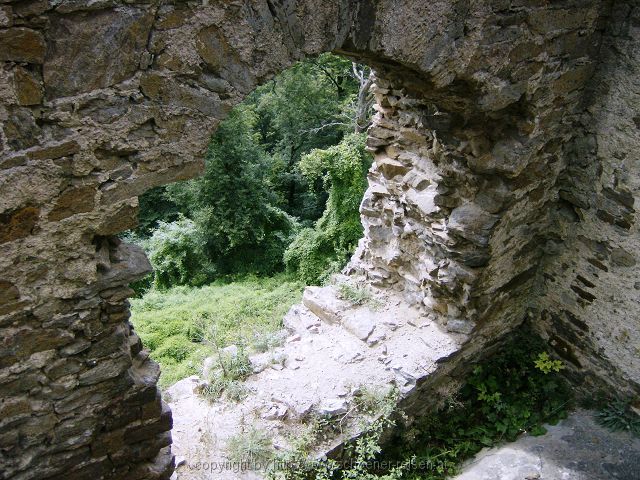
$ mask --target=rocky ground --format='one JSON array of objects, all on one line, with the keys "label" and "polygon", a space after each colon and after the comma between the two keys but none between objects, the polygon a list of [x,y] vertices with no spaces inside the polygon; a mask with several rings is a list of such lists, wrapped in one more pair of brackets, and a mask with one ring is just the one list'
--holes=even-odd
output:
[{"label": "rocky ground", "polygon": [[174,478],[185,480],[208,479],[245,479],[262,478],[261,472],[252,471],[238,472],[230,462],[227,447],[229,439],[250,428],[257,428],[268,433],[276,450],[286,449],[303,427],[301,420],[311,415],[336,419],[340,431],[315,447],[318,453],[329,450],[347,437],[356,434],[360,428],[354,414],[354,399],[365,389],[371,392],[384,392],[394,388],[402,395],[408,394],[415,385],[416,380],[434,372],[437,360],[455,353],[464,338],[462,334],[445,331],[421,311],[409,305],[394,293],[373,291],[355,302],[342,299],[336,286],[306,288],[302,305],[293,306],[284,320],[287,339],[282,347],[250,358],[256,373],[244,381],[251,393],[244,401],[237,403],[221,400],[210,402],[195,393],[204,380],[195,376],[181,381],[169,388],[165,394],[173,412],[173,449],[179,466]]},{"label": "rocky ground", "polygon": [[[173,412],[173,449],[178,467],[172,478],[176,480],[229,479],[263,479],[265,472],[249,468],[241,472],[229,453],[228,440],[252,429],[264,432],[275,452],[287,450],[304,433],[309,417],[332,418],[339,429],[314,445],[315,455],[327,452],[362,429],[362,419],[372,419],[354,407],[362,391],[383,392],[395,389],[403,396],[411,393],[417,379],[433,373],[438,360],[455,352],[465,338],[462,334],[445,330],[425,313],[407,304],[399,295],[370,289],[365,297],[347,300],[338,286],[310,287],[305,290],[302,304],[293,306],[284,319],[283,346],[250,358],[254,373],[244,383],[249,391],[248,397],[239,403],[221,399],[211,402],[197,392],[205,382],[200,376],[193,376],[176,383],[164,393]],[[577,411],[556,426],[548,426],[548,433],[541,437],[523,436],[515,442],[483,451],[464,465],[456,480],[640,480],[640,439],[624,433],[613,433],[598,425],[593,418],[593,412]],[[214,362],[213,357],[205,365],[204,378]]]},{"label": "rocky ground", "polygon": [[462,472],[452,480],[640,480],[640,439],[628,433],[610,431],[595,423],[593,412],[578,410],[556,426],[548,426],[548,433],[540,437],[524,435],[515,442],[498,447],[484,450],[462,467]]}]

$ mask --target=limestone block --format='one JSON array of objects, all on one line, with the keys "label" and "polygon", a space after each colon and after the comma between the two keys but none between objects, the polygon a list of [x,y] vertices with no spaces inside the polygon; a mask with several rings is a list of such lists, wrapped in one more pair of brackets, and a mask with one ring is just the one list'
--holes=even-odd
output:
[{"label": "limestone block", "polygon": [[340,324],[342,316],[341,314],[349,305],[338,298],[336,290],[332,287],[308,287],[304,289],[303,298],[303,304],[320,319],[330,324]]}]

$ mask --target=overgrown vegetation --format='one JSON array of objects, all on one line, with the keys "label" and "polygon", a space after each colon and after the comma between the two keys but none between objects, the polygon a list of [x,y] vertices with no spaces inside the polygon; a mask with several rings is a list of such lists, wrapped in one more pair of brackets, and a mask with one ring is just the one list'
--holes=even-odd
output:
[{"label": "overgrown vegetation", "polygon": [[154,277],[136,286],[140,292],[148,288],[167,289],[177,285],[199,286],[230,275],[252,274],[266,276],[288,269],[308,284],[319,283],[345,264],[362,234],[358,210],[366,184],[365,176],[371,161],[364,148],[363,130],[369,121],[372,97],[368,92],[369,70],[336,56],[326,54],[297,64],[254,92],[221,123],[209,146],[204,174],[201,178],[151,190],[141,197],[140,227],[130,237],[145,248],[154,267]]},{"label": "overgrown vegetation", "polygon": [[187,376],[200,373],[204,359],[216,353],[211,338],[219,349],[231,345],[245,345],[250,349],[262,350],[262,337],[272,335],[282,327],[282,318],[291,305],[299,301],[303,285],[295,279],[283,274],[268,278],[249,277],[232,283],[217,282],[205,287],[197,288],[182,286],[163,291],[152,289],[138,299],[132,299],[132,322],[152,356],[161,366],[160,386],[165,387]]},{"label": "overgrown vegetation", "polygon": [[[525,330],[518,333],[512,342],[495,355],[476,367],[457,397],[453,399],[434,416],[402,433],[402,447],[388,452],[390,456],[403,459],[413,455],[414,468],[403,478],[429,480],[442,479],[455,472],[458,464],[484,447],[505,441],[513,441],[522,433],[527,432],[533,435],[545,434],[544,423],[554,423],[566,416],[569,407],[571,396],[565,381],[558,372],[560,368],[547,368],[539,363],[541,354],[546,353],[546,344],[531,332]],[[547,361],[556,362],[546,355]]]},{"label": "overgrown vegetation", "polygon": [[[394,469],[390,474],[381,477],[368,471],[368,466],[381,452],[381,439],[384,432],[396,424],[394,413],[397,400],[397,391],[393,389],[387,392],[375,391],[362,387],[356,398],[355,409],[342,416],[334,417],[326,417],[312,416],[306,420],[305,428],[289,440],[291,448],[279,454],[273,468],[267,473],[270,480],[295,480],[366,479],[381,478],[385,480],[394,480],[406,466]],[[341,430],[341,424],[345,419],[357,413],[370,416],[373,420],[365,429],[363,434],[354,442],[348,445],[346,455],[351,459],[350,466],[346,467],[331,459],[311,459],[313,447],[319,442],[331,438]]]},{"label": "overgrown vegetation", "polygon": [[[455,473],[459,464],[485,447],[516,439],[521,433],[528,432],[534,436],[545,433],[543,423],[553,423],[566,416],[571,400],[570,392],[559,372],[561,363],[551,358],[545,350],[546,345],[529,331],[523,331],[499,352],[476,367],[457,396],[449,400],[445,406],[427,418],[413,424],[408,428],[396,428],[393,436],[381,445],[382,433],[392,425],[400,415],[386,407],[377,418],[349,448],[347,464],[339,464],[332,460],[319,462],[309,461],[299,445],[286,454],[295,467],[272,474],[272,478],[281,480],[398,479],[442,480]],[[359,408],[369,409],[364,397]]]},{"label": "overgrown vegetation", "polygon": [[302,157],[300,164],[300,170],[311,183],[321,179],[329,195],[324,213],[313,228],[303,229],[286,251],[284,257],[288,270],[296,272],[300,279],[309,284],[321,282],[341,268],[355,249],[363,231],[359,214],[359,206],[366,188],[366,174],[372,162],[364,147],[366,138],[364,134],[352,134],[345,137],[339,144],[324,150],[317,149]]}]

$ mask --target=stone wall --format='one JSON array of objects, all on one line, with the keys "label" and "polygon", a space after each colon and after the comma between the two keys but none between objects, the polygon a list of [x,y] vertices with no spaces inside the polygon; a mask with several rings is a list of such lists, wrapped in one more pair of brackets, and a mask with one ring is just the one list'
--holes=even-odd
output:
[{"label": "stone wall", "polygon": [[150,270],[144,253],[114,236],[136,224],[138,196],[150,187],[198,175],[209,136],[234,105],[256,87],[303,57],[331,50],[371,63],[376,72],[377,115],[368,142],[375,159],[362,209],[366,235],[351,266],[382,286],[399,289],[450,330],[471,333],[464,353],[471,358],[529,317],[574,367],[575,379],[593,378],[630,391],[638,387],[636,260],[638,240],[633,199],[638,193],[636,144],[637,140],[637,8],[633,2],[610,3],[593,0],[396,1],[238,0],[198,2],[147,0],[0,0],[0,332],[0,478],[99,478],[164,479],[173,470],[170,443],[171,414],[162,403],[156,387],[158,368],[147,356],[128,321],[128,284]]},{"label": "stone wall", "polygon": [[550,255],[544,263],[544,295],[538,303],[543,322],[540,326],[557,350],[574,369],[574,380],[588,389],[599,388],[625,395],[640,396],[640,266],[639,262],[640,242],[637,207],[640,194],[640,157],[640,90],[638,83],[640,72],[640,3],[615,1],[610,11],[600,53],[601,62],[584,96],[584,110],[576,122],[577,135],[566,145],[565,166],[558,180],[559,210],[555,220],[556,234],[552,247],[554,253],[561,247],[561,253]]}]

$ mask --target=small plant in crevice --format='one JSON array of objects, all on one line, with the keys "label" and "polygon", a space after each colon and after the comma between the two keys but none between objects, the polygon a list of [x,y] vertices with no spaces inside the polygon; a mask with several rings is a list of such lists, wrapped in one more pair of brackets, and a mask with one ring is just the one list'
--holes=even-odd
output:
[{"label": "small plant in crevice", "polygon": [[598,423],[607,428],[614,431],[627,431],[635,435],[640,437],[640,417],[631,408],[629,401],[619,400],[614,400],[598,412],[596,416]]},{"label": "small plant in crevice", "polygon": [[227,383],[224,390],[224,395],[226,399],[230,401],[235,403],[239,403],[243,401],[251,394],[252,390],[248,387],[241,381],[234,380]]},{"label": "small plant in crevice", "polygon": [[197,392],[208,400],[212,402],[220,398],[224,394],[229,400],[237,402],[244,400],[249,395],[249,390],[240,383],[254,371],[243,344],[227,348],[221,348],[222,342],[215,325],[210,325],[204,329],[203,343],[207,344],[214,352],[213,358],[215,363],[208,373],[204,383],[199,386]]},{"label": "small plant in crevice", "polygon": [[397,393],[394,389],[386,391],[380,388],[373,388],[363,385],[358,389],[354,395],[354,404],[358,412],[369,415],[376,415],[385,409],[391,398],[397,398]]},{"label": "small plant in crevice", "polygon": [[254,350],[260,353],[264,353],[270,350],[280,347],[284,344],[284,336],[279,332],[256,332],[253,336],[251,344]]},{"label": "small plant in crevice", "polygon": [[345,454],[346,462],[340,463],[337,477],[341,480],[353,479],[362,480],[399,480],[408,472],[414,460],[412,456],[396,461],[394,466],[383,472],[379,472],[373,467],[383,452],[381,444],[381,440],[384,434],[396,425],[396,421],[398,417],[405,419],[404,415],[397,411],[398,391],[392,390],[375,404],[377,418],[370,424],[366,426],[356,440],[347,444],[345,448]]},{"label": "small plant in crevice", "polygon": [[381,438],[384,432],[395,425],[397,396],[397,391],[393,389],[385,394],[375,391],[367,391],[366,413],[376,415],[368,424],[361,426],[361,434],[353,441],[346,445],[344,452],[346,460],[342,462],[325,458],[315,459],[311,457],[313,447],[341,432],[340,422],[356,411],[363,413],[364,403],[355,403],[354,408],[342,417],[310,417],[303,429],[295,437],[290,439],[291,448],[279,454],[273,465],[287,468],[272,468],[268,473],[269,480],[323,480],[374,479],[390,480],[399,479],[401,472],[408,468],[410,462],[404,462],[392,471],[381,477],[368,472],[370,464],[381,452]]},{"label": "small plant in crevice", "polygon": [[344,282],[337,285],[339,297],[344,300],[356,306],[366,305],[375,310],[380,307],[379,301],[374,298],[371,292],[368,288],[361,286],[354,285]]},{"label": "small plant in crevice", "polygon": [[236,355],[230,355],[225,352],[219,356],[219,365],[198,388],[197,392],[211,402],[218,400],[224,394],[227,399],[235,402],[239,402],[245,399],[251,391],[243,385],[242,381],[248,377],[252,372],[252,367],[247,355],[241,348]]},{"label": "small plant in crevice", "polygon": [[311,457],[314,447],[322,437],[323,425],[312,417],[293,435],[288,435],[289,448],[278,453],[272,466],[266,473],[269,480],[287,480],[330,479],[332,474],[336,467],[333,461],[324,459],[315,459]]},{"label": "small plant in crevice", "polygon": [[560,372],[565,367],[561,360],[552,360],[549,355],[546,351],[539,354],[535,363],[535,367],[541,371],[546,374],[553,372]]}]

